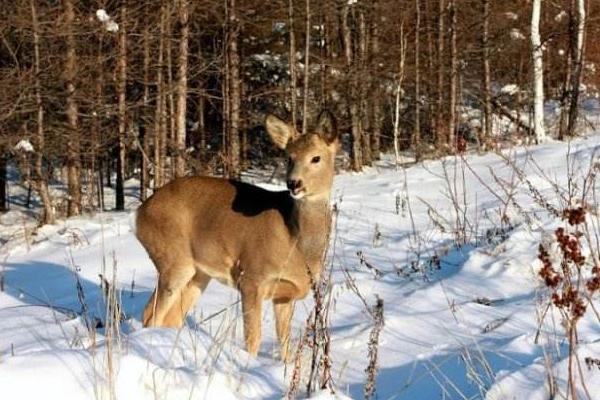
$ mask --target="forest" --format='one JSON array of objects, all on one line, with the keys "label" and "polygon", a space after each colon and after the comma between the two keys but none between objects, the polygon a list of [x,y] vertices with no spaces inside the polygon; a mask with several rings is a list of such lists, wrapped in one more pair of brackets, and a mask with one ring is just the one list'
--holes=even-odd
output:
[{"label": "forest", "polygon": [[0,0],[0,392],[4,398],[45,399],[320,399],[599,399],[600,390],[600,70],[600,0]]},{"label": "forest", "polygon": [[[538,25],[532,24],[532,1],[515,0],[429,0],[219,1],[148,1],[4,0],[0,12],[0,189],[0,210],[9,208],[8,165],[16,166],[21,181],[29,187],[28,204],[37,196],[43,206],[42,223],[52,223],[57,218],[105,208],[104,186],[114,187],[116,210],[124,209],[124,180],[138,179],[141,200],[174,177],[193,174],[239,177],[243,170],[266,163],[270,156],[262,126],[267,112],[292,121],[300,133],[321,109],[329,109],[337,116],[344,141],[345,169],[359,171],[387,152],[408,153],[415,159],[437,157],[473,148],[482,151],[539,140],[534,125],[534,59],[539,58],[543,77],[541,94],[558,116],[549,128],[549,135],[560,140],[575,135],[584,122],[579,113],[583,99],[598,96],[600,49],[600,10],[593,1],[542,1]],[[48,190],[52,182],[64,182],[64,191]],[[537,27],[540,45],[532,45],[532,27]]]}]

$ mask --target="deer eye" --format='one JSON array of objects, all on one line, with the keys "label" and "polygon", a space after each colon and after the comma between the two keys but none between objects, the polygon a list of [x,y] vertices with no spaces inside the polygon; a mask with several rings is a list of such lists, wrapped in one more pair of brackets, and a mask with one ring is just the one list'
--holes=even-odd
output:
[{"label": "deer eye", "polygon": [[311,163],[316,163],[320,162],[321,157],[320,156],[316,156],[312,158]]}]

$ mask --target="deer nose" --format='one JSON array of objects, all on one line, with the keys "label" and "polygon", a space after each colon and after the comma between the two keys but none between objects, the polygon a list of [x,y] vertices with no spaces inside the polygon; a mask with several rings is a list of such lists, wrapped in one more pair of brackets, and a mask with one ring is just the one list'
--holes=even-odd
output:
[{"label": "deer nose", "polygon": [[287,186],[289,190],[292,190],[300,188],[302,185],[302,180],[300,179],[296,180],[288,180],[287,182]]}]

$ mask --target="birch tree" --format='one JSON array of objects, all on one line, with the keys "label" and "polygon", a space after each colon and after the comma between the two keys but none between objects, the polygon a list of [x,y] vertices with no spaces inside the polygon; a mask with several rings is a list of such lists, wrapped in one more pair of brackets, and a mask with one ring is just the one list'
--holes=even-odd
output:
[{"label": "birch tree", "polygon": [[542,0],[533,0],[531,23],[531,38],[532,50],[533,72],[533,89],[534,93],[533,100],[533,120],[535,140],[538,143],[545,141],[544,112],[544,107],[543,54],[543,50],[541,41],[539,25],[540,25],[541,3]]}]

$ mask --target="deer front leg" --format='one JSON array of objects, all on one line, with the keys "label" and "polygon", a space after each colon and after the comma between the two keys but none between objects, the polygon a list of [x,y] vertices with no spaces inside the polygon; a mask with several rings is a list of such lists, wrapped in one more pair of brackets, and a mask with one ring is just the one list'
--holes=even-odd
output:
[{"label": "deer front leg", "polygon": [[261,292],[258,288],[251,286],[241,286],[241,294],[244,328],[244,334],[247,350],[253,357],[257,356],[261,340],[261,332],[262,304],[263,296]]},{"label": "deer front leg", "polygon": [[280,345],[280,353],[282,361],[287,362],[289,361],[290,331],[290,325],[294,307],[294,301],[286,299],[285,300],[273,299],[273,305],[276,322],[276,329],[277,335]]}]

